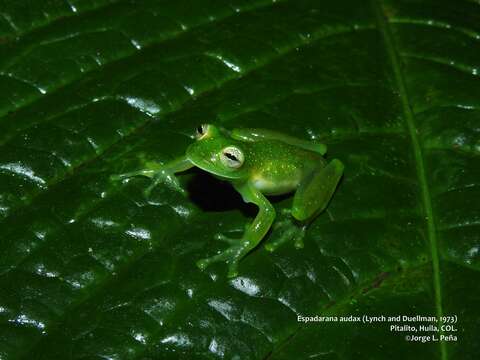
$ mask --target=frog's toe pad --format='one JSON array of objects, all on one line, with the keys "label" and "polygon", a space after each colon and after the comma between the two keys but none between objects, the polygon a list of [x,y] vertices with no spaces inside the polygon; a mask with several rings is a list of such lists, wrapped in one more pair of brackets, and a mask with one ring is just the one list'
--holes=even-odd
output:
[{"label": "frog's toe pad", "polygon": [[207,259],[201,259],[196,262],[197,267],[201,270],[202,270],[202,271],[206,269],[206,268],[209,264]]}]

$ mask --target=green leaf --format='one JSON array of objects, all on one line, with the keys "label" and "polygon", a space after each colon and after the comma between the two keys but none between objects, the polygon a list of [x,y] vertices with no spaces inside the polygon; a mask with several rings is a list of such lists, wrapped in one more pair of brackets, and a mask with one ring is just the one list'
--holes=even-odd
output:
[{"label": "green leaf", "polygon": [[[0,0],[0,359],[297,359],[476,359],[479,353],[480,249],[480,3],[476,0],[425,0],[231,1]],[[213,237],[218,231],[239,235],[254,213],[229,186],[197,170],[178,176],[189,194],[187,198],[160,185],[148,201],[141,195],[148,179],[136,178],[124,184],[109,181],[111,175],[139,169],[148,161],[167,161],[183,153],[198,123],[211,122],[227,127],[265,127],[303,138],[319,138],[329,145],[328,158],[339,158],[345,165],[345,176],[329,207],[308,229],[304,250],[296,250],[289,243],[271,255],[260,246],[241,263],[239,277],[227,280],[225,264],[217,264],[201,273],[194,262],[226,247]],[[403,339],[409,332],[391,331],[389,321],[371,324],[337,322],[301,323],[297,316],[360,316],[364,315],[457,316],[456,329],[457,341],[414,343]],[[276,208],[288,207],[292,199],[275,200]]]}]

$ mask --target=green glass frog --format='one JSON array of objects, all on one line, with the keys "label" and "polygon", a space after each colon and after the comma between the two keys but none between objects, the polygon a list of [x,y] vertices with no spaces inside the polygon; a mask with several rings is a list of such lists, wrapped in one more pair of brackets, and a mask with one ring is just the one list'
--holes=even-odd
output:
[{"label": "green glass frog", "polygon": [[154,180],[146,190],[147,195],[158,183],[163,182],[179,191],[185,193],[174,174],[191,168],[195,166],[222,180],[230,182],[241,195],[244,201],[258,206],[259,212],[251,224],[247,224],[244,234],[241,239],[231,239],[219,233],[215,238],[231,244],[227,249],[213,256],[197,261],[197,266],[202,270],[214,262],[225,261],[228,265],[228,277],[237,276],[239,261],[258,245],[268,232],[276,216],[274,208],[264,195],[278,195],[294,192],[292,208],[288,210],[287,219],[275,225],[281,235],[265,245],[266,250],[273,251],[286,241],[293,240],[296,248],[302,248],[304,235],[308,224],[321,212],[326,208],[342,176],[344,167],[337,158],[327,163],[323,156],[326,152],[326,145],[317,142],[298,139],[278,132],[262,129],[235,129],[230,131],[207,124],[197,127],[196,141],[188,147],[184,156],[165,164],[150,164],[148,168],[115,176],[114,179],[123,179],[135,176],[146,176]]}]

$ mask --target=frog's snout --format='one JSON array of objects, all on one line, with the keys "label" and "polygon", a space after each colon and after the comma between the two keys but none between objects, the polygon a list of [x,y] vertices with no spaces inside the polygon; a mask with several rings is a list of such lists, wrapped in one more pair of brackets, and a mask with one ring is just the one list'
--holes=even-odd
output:
[{"label": "frog's snout", "polygon": [[198,167],[203,168],[204,168],[213,162],[211,160],[211,155],[204,147],[200,146],[198,142],[192,144],[187,148],[186,153],[187,158]]}]

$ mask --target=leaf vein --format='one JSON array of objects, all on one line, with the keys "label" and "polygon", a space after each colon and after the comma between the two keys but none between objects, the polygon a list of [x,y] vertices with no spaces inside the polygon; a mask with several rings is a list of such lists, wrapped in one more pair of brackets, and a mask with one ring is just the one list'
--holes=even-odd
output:
[{"label": "leaf vein", "polygon": [[[374,11],[378,26],[378,29],[382,36],[395,78],[396,84],[398,88],[402,105],[404,117],[411,140],[424,210],[428,237],[432,261],[433,280],[433,284],[435,296],[435,306],[438,318],[441,319],[443,315],[440,273],[439,254],[437,240],[437,233],[431,199],[426,172],[424,159],[415,121],[408,94],[405,77],[400,61],[400,57],[385,11],[380,3],[380,0],[371,0],[372,7]],[[444,342],[439,342],[440,352],[442,360],[446,360],[448,357],[446,346]]]},{"label": "leaf vein", "polygon": [[[191,30],[196,30],[208,25],[228,19],[228,18],[253,11],[263,7],[268,7],[277,4],[276,2],[270,2],[272,3],[263,4],[256,6],[252,6],[240,13],[232,13],[212,19],[207,19],[207,21],[199,23],[199,24],[174,33],[170,37],[162,38],[158,41],[153,41],[139,51],[138,47],[132,44],[134,52],[131,52],[123,56],[120,56],[102,64],[100,67],[125,60],[131,57],[135,53],[144,51],[149,48],[153,47],[176,38],[182,35],[193,32]],[[66,79],[55,87],[50,88],[47,95],[64,88],[76,82],[80,81],[87,76],[99,69],[99,67],[96,67],[88,71],[81,72],[79,76],[67,79]],[[30,99],[22,104],[17,105],[16,109],[0,111],[0,120],[8,114],[8,116],[24,107],[29,106],[44,98],[44,96]],[[44,95],[46,91],[45,92],[39,91]],[[34,87],[38,89],[38,85]],[[27,48],[24,52],[29,50]],[[282,0],[285,1],[289,0]]]}]

